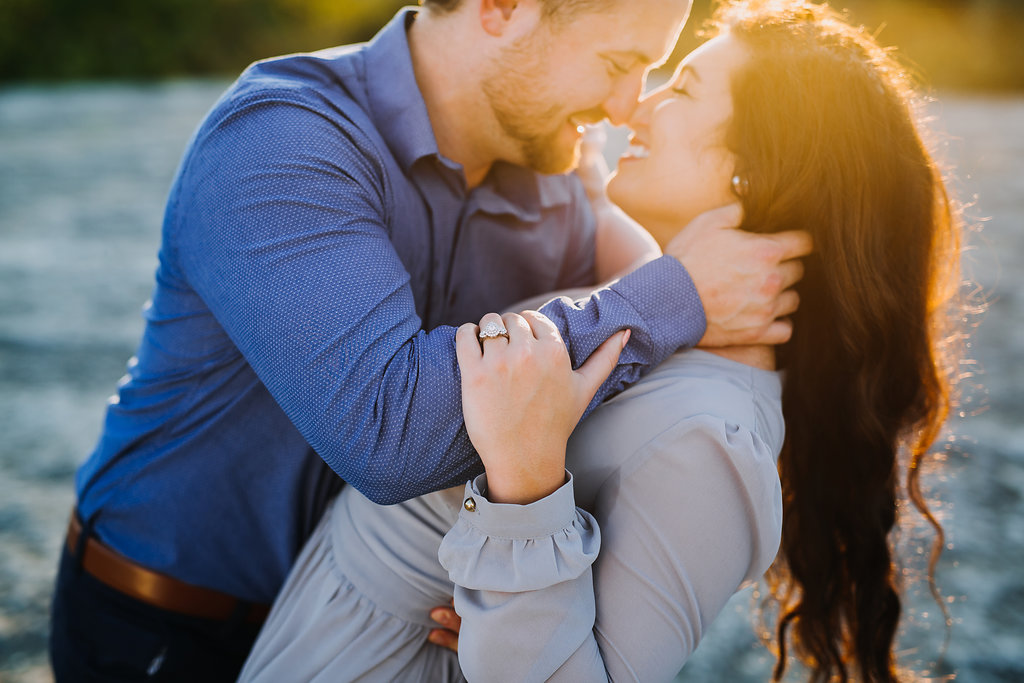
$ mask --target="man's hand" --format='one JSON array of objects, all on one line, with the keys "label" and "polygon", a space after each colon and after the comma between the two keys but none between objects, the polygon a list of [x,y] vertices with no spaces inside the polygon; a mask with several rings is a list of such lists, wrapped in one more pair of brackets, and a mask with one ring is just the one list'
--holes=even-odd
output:
[{"label": "man's hand", "polygon": [[783,318],[796,310],[799,303],[798,295],[790,288],[803,276],[803,263],[797,259],[810,253],[813,246],[810,235],[799,230],[772,234],[755,234],[735,229],[742,219],[742,209],[738,203],[707,212],[697,217],[668,244],[665,251],[679,260],[688,271],[701,298],[707,321],[707,328],[700,346],[722,346],[785,343],[792,335],[792,322]]},{"label": "man's hand", "polygon": [[602,153],[607,137],[603,124],[589,125],[581,140],[579,161],[577,173],[588,196],[595,219],[595,275],[598,283],[603,283],[620,277],[647,262],[656,259],[662,255],[659,245],[646,230],[609,200],[606,193],[606,185],[610,170]]},{"label": "man's hand", "polygon": [[458,652],[458,641],[462,619],[455,611],[453,606],[440,606],[431,610],[430,615],[431,619],[440,624],[440,628],[432,629],[428,636],[428,640],[434,644]]},{"label": "man's hand", "polygon": [[607,134],[602,124],[587,125],[580,143],[579,161],[577,167],[577,173],[591,202],[608,202],[605,191],[610,169],[603,155],[603,151],[607,140]]}]

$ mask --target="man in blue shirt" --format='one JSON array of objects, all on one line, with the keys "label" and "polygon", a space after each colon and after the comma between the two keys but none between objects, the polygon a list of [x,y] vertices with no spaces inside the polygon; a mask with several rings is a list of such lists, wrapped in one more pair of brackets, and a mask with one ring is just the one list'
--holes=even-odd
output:
[{"label": "man in blue shirt", "polygon": [[[624,124],[634,108],[646,68],[671,50],[688,10],[689,0],[428,0],[423,10],[404,9],[371,43],[260,62],[250,67],[216,104],[187,148],[168,200],[154,291],[141,344],[110,407],[98,447],[77,474],[78,501],[55,592],[51,651],[58,680],[130,680],[146,675],[175,680],[231,680],[238,671],[264,612],[326,504],[344,480],[379,503],[391,503],[463,482],[482,471],[463,427],[453,327],[543,291],[590,284],[605,274],[594,262],[595,221],[578,178],[561,174],[573,166],[580,125],[605,119]],[[779,342],[788,334],[776,296],[799,275],[790,260],[807,250],[802,238],[746,235],[707,217],[665,255],[624,277],[583,306],[556,300],[540,309],[557,323],[577,367],[612,333],[630,327],[633,338],[594,404],[682,346],[714,343]]]}]

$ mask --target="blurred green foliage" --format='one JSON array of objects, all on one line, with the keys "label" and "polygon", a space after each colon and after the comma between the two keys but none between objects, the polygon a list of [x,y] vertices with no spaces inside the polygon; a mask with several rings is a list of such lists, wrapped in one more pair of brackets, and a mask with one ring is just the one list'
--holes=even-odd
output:
[{"label": "blurred green foliage", "polygon": [[290,52],[311,50],[367,39],[404,4],[401,0],[0,0],[0,80],[46,80],[92,78],[120,78],[135,79],[187,75],[234,74],[256,59]]},{"label": "blurred green foliage", "polygon": [[[311,50],[370,38],[406,0],[37,0],[0,0],[0,81],[98,78],[143,79],[190,75],[233,75],[256,59],[290,52]],[[833,0],[832,5],[850,8],[851,19],[872,29],[885,45],[896,45],[929,85],[966,90],[1024,90],[1024,0]],[[711,0],[695,0],[692,18],[679,52],[697,44],[694,33],[708,13]]]}]

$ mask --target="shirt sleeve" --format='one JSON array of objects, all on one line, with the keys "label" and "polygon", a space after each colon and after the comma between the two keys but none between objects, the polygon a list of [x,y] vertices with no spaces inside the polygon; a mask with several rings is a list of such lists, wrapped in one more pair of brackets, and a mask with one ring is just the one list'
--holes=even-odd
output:
[{"label": "shirt sleeve", "polygon": [[[372,142],[344,116],[330,117],[288,90],[222,104],[197,136],[171,197],[177,208],[167,227],[166,250],[180,266],[182,279],[195,290],[300,433],[335,472],[375,502],[389,504],[467,481],[482,469],[465,432],[452,326],[423,331],[406,271],[389,238],[389,180]],[[584,304],[557,300],[544,308],[565,336],[575,366],[579,366],[602,341],[624,326],[634,329],[634,342],[594,403],[631,380],[679,347],[696,343],[703,332],[703,310],[684,268],[674,259],[629,276]]]},{"label": "shirt sleeve", "polygon": [[[769,447],[754,434],[716,418],[701,416],[647,444],[597,497],[593,519],[578,509],[572,515],[569,485],[529,506],[487,504],[479,481],[465,495],[474,500],[442,542],[438,557],[456,584],[455,607],[463,619],[458,655],[468,680],[579,681],[672,681],[714,618],[744,581],[758,579],[776,553],[781,522],[781,498],[774,472],[774,458]],[[600,544],[600,556],[593,562],[593,553]],[[547,517],[537,515],[547,505]]]}]

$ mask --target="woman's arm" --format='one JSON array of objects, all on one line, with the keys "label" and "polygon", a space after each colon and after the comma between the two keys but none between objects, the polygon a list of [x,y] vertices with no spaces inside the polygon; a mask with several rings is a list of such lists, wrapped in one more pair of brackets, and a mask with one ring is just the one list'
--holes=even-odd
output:
[{"label": "woman's arm", "polygon": [[[744,580],[757,578],[767,568],[777,548],[782,509],[773,449],[751,429],[709,415],[701,408],[668,425],[620,458],[618,469],[609,473],[594,502],[594,517],[576,507],[570,480],[552,494],[527,505],[499,504],[490,499],[485,478],[467,488],[465,505],[456,524],[443,541],[439,556],[456,585],[456,608],[464,620],[459,649],[462,666],[469,680],[671,680],[682,666],[715,616]],[[617,447],[615,434],[646,428],[636,414],[605,405],[573,444],[585,454]],[[598,546],[601,554],[591,570]]]},{"label": "woman's arm", "polygon": [[[778,508],[765,506],[764,479],[751,475],[751,462],[773,467],[772,453],[751,434],[707,417],[657,437],[634,456],[633,469],[612,476],[598,498],[593,517],[572,505],[572,481],[548,497],[528,506],[492,505],[480,491],[486,482],[478,481],[466,491],[474,511],[463,509],[458,523],[444,539],[439,556],[456,584],[455,605],[463,620],[459,646],[460,661],[468,680],[670,680],[678,673],[714,618],[744,581],[758,578],[777,549],[764,541],[765,529],[779,525]],[[589,566],[598,547],[601,551],[592,570]]]}]

